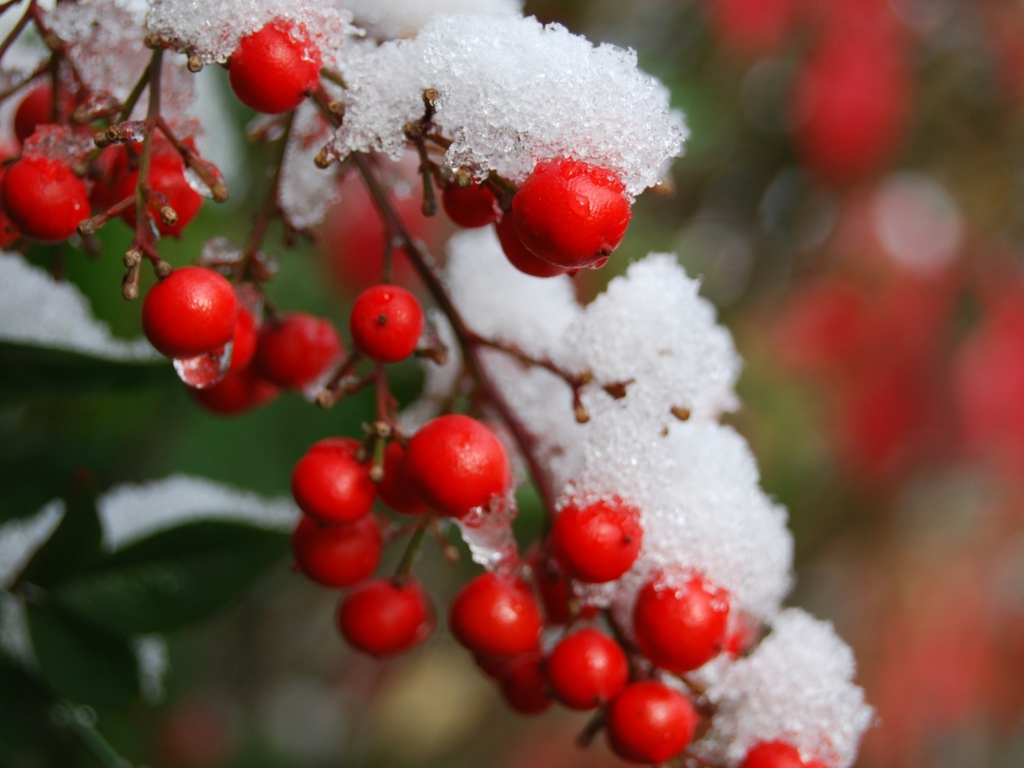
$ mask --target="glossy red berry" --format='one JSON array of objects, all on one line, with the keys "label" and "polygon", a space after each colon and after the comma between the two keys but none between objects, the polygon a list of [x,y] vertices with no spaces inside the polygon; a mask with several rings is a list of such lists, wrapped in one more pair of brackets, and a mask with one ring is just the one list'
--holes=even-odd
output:
[{"label": "glossy red berry", "polygon": [[414,352],[423,331],[424,317],[419,301],[411,292],[398,286],[390,285],[377,285],[366,290],[355,300],[350,317],[350,330],[355,348],[372,360],[387,363],[403,360]]},{"label": "glossy red berry", "polygon": [[486,573],[466,584],[450,606],[449,625],[455,639],[473,653],[499,657],[515,656],[535,649],[538,643],[542,622],[539,608],[531,590],[522,580]]},{"label": "glossy red berry", "polygon": [[729,613],[729,602],[726,593],[707,584],[698,577],[676,579],[662,575],[650,580],[640,590],[634,610],[633,621],[637,643],[644,655],[657,666],[672,672],[682,673],[700,667],[720,652],[724,645]]},{"label": "glossy red berry", "polygon": [[627,682],[629,674],[629,666],[624,650],[612,639],[594,628],[585,628],[566,636],[552,650],[546,665],[547,679],[556,698],[567,707],[579,710],[593,709],[612,699]]},{"label": "glossy red berry", "polygon": [[489,429],[477,420],[461,415],[445,415],[430,421],[415,434],[407,446],[406,455],[407,472],[414,488],[424,501],[441,514],[463,519],[475,507],[488,507],[494,497],[503,497],[508,487],[509,479],[509,462],[502,444]]},{"label": "glossy red berry", "polygon": [[565,274],[568,270],[544,260],[534,254],[523,244],[515,230],[513,219],[511,215],[505,214],[496,225],[496,232],[504,254],[510,263],[519,271],[534,277],[545,278]]},{"label": "glossy red berry", "polygon": [[375,656],[389,656],[408,650],[427,638],[434,629],[434,616],[431,601],[423,587],[414,579],[408,577],[403,584],[391,579],[375,579],[355,587],[339,603],[337,621],[340,631],[348,643],[360,651]]},{"label": "glossy red berry", "polygon": [[512,213],[516,232],[524,245],[540,258],[566,269],[601,266],[622,240],[631,215],[631,208],[622,183],[607,169],[574,160],[562,159],[539,163],[513,198]]},{"label": "glossy red berry", "polygon": [[571,504],[562,509],[555,520],[550,537],[552,552],[561,567],[570,577],[589,583],[602,583],[619,578],[631,568],[639,553],[643,536],[637,510],[617,500],[601,501],[582,507]]},{"label": "glossy red berry", "polygon": [[544,658],[539,652],[529,652],[516,657],[505,664],[500,679],[502,694],[509,706],[519,713],[529,715],[538,714],[548,709],[553,702],[547,692],[547,684],[543,671]]},{"label": "glossy red berry", "polygon": [[165,356],[178,359],[192,358],[223,346],[233,339],[239,307],[239,303],[233,287],[224,277],[210,269],[192,266],[177,269],[150,289],[146,295],[142,310],[142,322],[144,333],[152,345]]},{"label": "glossy red berry", "polygon": [[269,114],[280,114],[294,109],[317,84],[322,61],[320,51],[309,39],[305,27],[281,20],[277,20],[242,38],[228,63],[230,84],[238,99],[256,111]]},{"label": "glossy red berry", "polygon": [[37,155],[24,156],[7,168],[2,180],[2,203],[8,218],[26,237],[49,243],[61,242],[76,233],[78,225],[89,216],[89,203],[85,184],[66,164],[58,160]]},{"label": "glossy red berry", "polygon": [[255,315],[240,301],[239,310],[236,322],[235,330],[232,340],[232,354],[229,368],[229,372],[236,372],[247,368],[255,355],[257,343],[257,332]]},{"label": "glossy red berry", "polygon": [[682,752],[690,742],[699,719],[689,700],[676,690],[656,681],[642,681],[628,685],[611,701],[606,714],[606,734],[612,750],[620,757],[630,762],[652,764],[662,763]]},{"label": "glossy red berry", "polygon": [[372,574],[378,565],[383,544],[383,538],[379,527],[373,516],[367,515],[351,523],[325,524],[303,515],[292,535],[291,544],[297,568],[311,580],[329,588],[340,588],[350,586],[364,580]]},{"label": "glossy red berry", "polygon": [[361,445],[357,440],[341,437],[323,439],[314,444],[298,462],[292,472],[291,487],[296,503],[305,513],[325,522],[351,522],[368,514],[376,495],[376,485],[370,478],[369,467],[356,459]]},{"label": "glossy red berry", "polygon": [[221,381],[212,386],[199,389],[189,388],[193,398],[208,411],[223,416],[235,416],[253,410],[274,400],[279,392],[278,388],[261,377],[252,368],[244,368],[237,371],[230,370]]},{"label": "glossy red berry", "polygon": [[314,317],[304,313],[291,313],[263,325],[259,333],[255,364],[264,377],[279,387],[301,389],[318,379],[342,354],[343,349],[333,324],[328,320]]},{"label": "glossy red berry", "polygon": [[465,187],[453,182],[445,187],[442,194],[442,203],[445,211],[453,223],[464,228],[480,228],[496,222],[501,214],[494,194],[484,186],[475,183]]},{"label": "glossy red berry", "polygon": [[393,441],[387,446],[384,456],[384,476],[377,485],[377,491],[380,498],[387,506],[398,512],[406,514],[421,514],[429,511],[429,507],[416,493],[408,477],[405,459],[405,450],[399,442]]},{"label": "glossy red berry", "polygon": [[[169,141],[163,140],[154,143],[150,161],[149,183],[153,191],[167,197],[167,203],[174,211],[177,217],[175,224],[165,224],[160,215],[160,206],[151,202],[149,206],[152,219],[161,235],[178,237],[199,212],[202,206],[203,198],[188,182],[185,176],[185,164],[179,151]],[[134,195],[139,176],[138,170],[125,169],[118,177],[113,194],[115,202]],[[135,208],[130,206],[121,216],[132,227],[136,225]]]},{"label": "glossy red berry", "polygon": [[[8,218],[1,203],[0,206],[0,249],[6,249],[15,243],[20,236],[20,233],[15,225]],[[0,164],[0,189],[2,189],[2,180],[6,169]],[[0,156],[4,154],[1,150]],[[7,159],[4,157],[0,157],[2,159]]]},{"label": "glossy red berry", "polygon": [[24,142],[35,133],[37,126],[54,122],[52,88],[48,83],[36,87],[29,91],[16,110],[14,121],[14,130],[19,141]]},{"label": "glossy red berry", "polygon": [[761,742],[750,749],[739,768],[830,768],[827,764],[817,760],[804,761],[796,748],[785,742],[777,741]]}]

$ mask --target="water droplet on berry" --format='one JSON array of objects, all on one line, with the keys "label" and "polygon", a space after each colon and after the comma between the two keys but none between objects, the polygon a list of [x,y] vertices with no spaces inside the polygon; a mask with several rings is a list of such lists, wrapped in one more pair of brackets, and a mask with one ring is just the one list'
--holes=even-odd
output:
[{"label": "water droplet on berry", "polygon": [[192,358],[178,359],[173,360],[174,369],[181,380],[187,385],[195,389],[204,389],[219,383],[227,373],[230,363],[233,344],[229,342],[228,344]]}]

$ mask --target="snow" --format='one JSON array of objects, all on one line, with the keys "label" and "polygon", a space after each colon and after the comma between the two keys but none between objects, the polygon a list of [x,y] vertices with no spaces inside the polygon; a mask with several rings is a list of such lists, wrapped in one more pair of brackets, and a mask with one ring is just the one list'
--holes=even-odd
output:
[{"label": "snow", "polygon": [[159,359],[159,355],[144,338],[129,342],[114,338],[107,325],[93,317],[86,297],[73,284],[56,282],[44,271],[27,263],[20,255],[0,252],[0,341],[68,350],[106,359],[122,361],[145,361]]},{"label": "snow", "polygon": [[345,62],[344,75],[349,87],[345,94],[346,115],[333,143],[340,158],[354,151],[381,150],[397,160],[405,148],[404,125],[423,117],[423,90],[431,88],[438,92],[434,122],[452,142],[445,159],[452,168],[468,168],[480,177],[492,170],[515,182],[522,182],[540,160],[569,156],[608,169],[619,177],[631,196],[658,182],[669,160],[681,153],[686,131],[680,114],[669,108],[667,91],[660,82],[638,70],[635,52],[607,44],[596,46],[558,25],[541,25],[536,19],[484,14],[461,14],[434,18],[413,39],[387,42]]}]

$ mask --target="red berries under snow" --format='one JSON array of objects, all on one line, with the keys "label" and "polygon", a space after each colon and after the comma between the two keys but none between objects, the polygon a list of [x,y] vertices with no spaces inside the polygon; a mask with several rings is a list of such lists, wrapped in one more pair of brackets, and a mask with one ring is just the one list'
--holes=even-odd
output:
[{"label": "red berries under snow", "polygon": [[720,652],[724,646],[729,610],[729,602],[724,592],[716,589],[695,576],[685,580],[662,575],[646,583],[639,593],[633,615],[633,626],[639,648],[655,665],[671,672],[681,673],[700,667]]},{"label": "red berries under snow", "polygon": [[789,744],[781,741],[772,741],[770,742],[760,742],[750,749],[739,768],[830,768],[827,764],[817,760],[804,761],[796,748]]},{"label": "red berries under snow", "polygon": [[457,518],[464,518],[476,507],[488,508],[493,498],[505,496],[510,480],[508,458],[502,445],[492,432],[480,422],[467,416],[453,414],[436,418],[420,429],[408,443],[405,459],[406,470],[413,487],[422,499],[441,514]]},{"label": "red berries under snow", "polygon": [[661,763],[679,754],[691,742],[698,718],[689,700],[679,692],[661,683],[653,681],[642,681],[627,685],[611,703],[606,712],[606,732],[610,746],[618,756],[630,762],[652,764]]},{"label": "red berries under snow", "polygon": [[377,285],[366,290],[355,300],[350,317],[350,328],[355,348],[372,360],[388,363],[403,360],[414,352],[424,327],[423,311],[416,297],[406,289],[392,285]]},{"label": "red berries under snow", "polygon": [[583,710],[593,709],[612,699],[627,682],[629,675],[629,665],[625,653],[616,641],[595,629],[586,628],[566,636],[553,649],[547,661],[547,679],[554,694],[560,702],[572,709]]},{"label": "red berries under snow", "polygon": [[383,538],[379,527],[371,515],[366,515],[350,523],[330,524],[321,523],[307,516],[303,516],[292,534],[291,543],[296,565],[300,571],[312,580],[326,587],[337,588],[347,587],[360,582],[372,575],[378,564],[383,544]]},{"label": "red berries under snow", "polygon": [[643,535],[638,511],[620,502],[612,501],[601,501],[581,508],[572,503],[564,508],[555,520],[551,534],[551,549],[558,563],[570,577],[589,583],[602,583],[618,579],[631,568],[640,551]]},{"label": "red berries under snow", "polygon": [[309,41],[305,28],[283,20],[276,20],[241,39],[229,62],[229,78],[232,89],[242,102],[256,111],[271,114],[288,112],[298,106],[309,92],[317,86],[322,58],[317,47]]},{"label": "red berries under snow", "polygon": [[467,583],[450,606],[449,623],[452,633],[461,644],[475,654],[502,657],[515,656],[532,650],[537,646],[542,625],[540,610],[529,586],[522,580],[486,573]]},{"label": "red berries under snow", "polygon": [[402,582],[390,579],[375,579],[356,586],[340,602],[337,614],[337,622],[342,635],[354,648],[374,656],[388,656],[405,651],[427,638],[433,630],[434,620],[430,599],[423,587],[414,579],[409,578]]},{"label": "red berries under snow", "polygon": [[515,230],[523,244],[533,253],[545,261],[565,269],[601,266],[621,241],[631,216],[630,203],[625,194],[625,186],[607,169],[570,159],[560,159],[539,163],[512,199],[512,213]]},{"label": "red berries under snow", "polygon": [[233,287],[222,275],[202,267],[186,267],[175,270],[148,291],[142,309],[142,322],[145,335],[155,348],[168,357],[182,359],[196,357],[221,347],[231,341],[235,332],[239,303]]},{"label": "red berries under snow", "polygon": [[307,514],[324,522],[351,522],[367,514],[371,509],[376,493],[376,486],[370,477],[368,465],[358,462],[357,455],[361,446],[357,440],[342,437],[324,439],[314,444],[296,465],[293,471],[291,483],[292,492],[298,506]]}]

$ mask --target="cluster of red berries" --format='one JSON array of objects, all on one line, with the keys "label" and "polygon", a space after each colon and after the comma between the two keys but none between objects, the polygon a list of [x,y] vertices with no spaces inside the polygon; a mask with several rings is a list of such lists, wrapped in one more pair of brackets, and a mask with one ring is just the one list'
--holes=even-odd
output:
[{"label": "cluster of red berries", "polygon": [[[56,243],[72,237],[91,212],[104,213],[115,206],[125,222],[134,227],[136,223],[134,199],[139,177],[139,148],[128,142],[106,147],[93,164],[93,171],[83,176],[74,168],[70,159],[60,156],[45,148],[48,136],[65,129],[53,121],[53,98],[51,85],[40,85],[29,92],[20,104],[15,117],[15,131],[24,151],[4,151],[5,156],[17,156],[16,160],[4,169],[0,186],[0,226],[0,246],[9,247],[21,236],[44,243]],[[202,204],[202,197],[187,181],[182,153],[161,133],[154,137],[149,170],[149,217],[162,235],[180,236],[183,230],[197,215]],[[62,98],[59,110],[61,114],[75,108],[76,99]],[[183,143],[194,150],[190,138]]]}]

